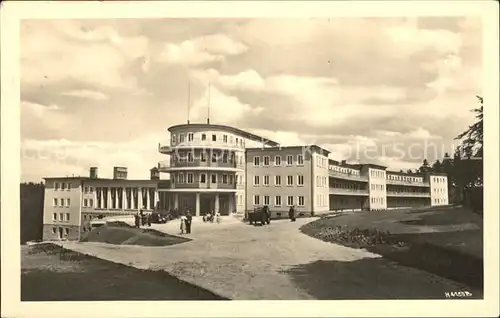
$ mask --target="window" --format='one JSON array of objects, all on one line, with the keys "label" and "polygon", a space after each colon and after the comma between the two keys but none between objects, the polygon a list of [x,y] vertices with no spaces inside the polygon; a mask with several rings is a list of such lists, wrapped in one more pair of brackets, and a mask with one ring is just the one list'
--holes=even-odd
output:
[{"label": "window", "polygon": [[55,198],[53,200],[53,206],[56,206],[54,207],[58,206],[58,200],[59,199]]},{"label": "window", "polygon": [[264,177],[264,185],[269,185],[269,176],[267,175],[265,176]]},{"label": "window", "polygon": [[281,156],[275,156],[275,163],[274,161],[275,166],[280,166],[281,164]]},{"label": "window", "polygon": [[71,189],[71,183],[68,183],[67,186],[67,190],[70,191]]},{"label": "window", "polygon": [[211,158],[212,163],[216,163],[217,161],[217,155],[214,151],[212,154],[212,160]]},{"label": "window", "polygon": [[263,159],[263,165],[265,166],[269,166],[270,164],[270,160],[269,156],[264,156]]},{"label": "window", "polygon": [[228,182],[229,184],[233,184],[233,175],[229,175],[228,178]]},{"label": "window", "polygon": [[266,195],[265,197],[264,195],[264,205],[269,205],[270,203],[269,204],[270,200],[270,197]]},{"label": "window", "polygon": [[201,136],[201,140],[204,141],[206,141],[206,134],[203,133]]},{"label": "window", "polygon": [[171,141],[174,146],[176,143],[176,136],[177,135],[173,134],[171,139],[173,140]]},{"label": "window", "polygon": [[303,155],[298,155],[297,158],[297,164],[299,165],[303,165],[304,163],[303,159]]},{"label": "window", "polygon": [[57,221],[57,213],[53,213],[53,221]]},{"label": "window", "polygon": [[294,204],[294,197],[292,196],[288,196],[287,199],[287,205],[289,206],[293,206]]},{"label": "window", "polygon": [[188,133],[188,140],[189,142],[193,141],[194,137],[194,134],[192,133]]},{"label": "window", "polygon": [[293,157],[292,155],[288,155],[287,158],[287,165],[292,165],[293,163]]},{"label": "window", "polygon": [[211,183],[217,183],[217,175],[216,174],[212,174],[211,177]]},{"label": "window", "polygon": [[238,184],[238,175],[235,175],[235,184]]},{"label": "window", "polygon": [[253,204],[255,205],[259,205],[260,203],[260,199],[259,195],[254,195],[253,200]]},{"label": "window", "polygon": [[202,152],[201,155],[201,162],[206,162],[206,153]]},{"label": "window", "polygon": [[202,183],[206,183],[206,174],[201,174],[200,177],[200,182]]},{"label": "window", "polygon": [[89,187],[87,186],[84,187],[84,192],[87,193],[89,192]]},{"label": "window", "polygon": [[58,229],[54,227],[53,229],[52,227],[52,234],[56,234],[57,230]]},{"label": "window", "polygon": [[91,194],[94,190],[93,187],[90,187],[89,189]]},{"label": "window", "polygon": [[304,196],[299,196],[298,199],[298,205],[300,206],[304,206],[305,204]]},{"label": "window", "polygon": [[293,185],[293,176],[287,176],[287,185],[289,186]]},{"label": "window", "polygon": [[281,186],[281,177],[282,176],[278,175],[276,176],[275,177],[275,185],[280,186]]},{"label": "window", "polygon": [[223,135],[223,142],[225,143],[229,142],[228,141],[227,135]]},{"label": "window", "polygon": [[193,173],[188,173],[187,176],[187,183],[192,183],[194,182]]},{"label": "window", "polygon": [[236,136],[235,141],[236,146],[238,146],[238,139]]},{"label": "window", "polygon": [[256,156],[255,155],[253,159],[254,163],[254,166],[259,166],[260,164],[260,157]]},{"label": "window", "polygon": [[59,221],[63,221],[64,213],[60,213],[59,216]]},{"label": "window", "polygon": [[60,199],[60,207],[63,207],[64,205],[64,199]]},{"label": "window", "polygon": [[254,185],[259,185],[260,182],[259,177],[260,176],[254,176]]},{"label": "window", "polygon": [[184,142],[184,136],[185,135],[181,134],[179,136],[179,142],[182,143]]},{"label": "window", "polygon": [[192,163],[194,160],[193,155],[190,151],[188,154],[188,162]]},{"label": "window", "polygon": [[280,206],[282,205],[281,196],[275,196],[275,206]]},{"label": "window", "polygon": [[70,221],[70,213],[66,213],[66,221]]},{"label": "window", "polygon": [[223,155],[223,161],[222,159],[223,163],[228,163],[228,156],[225,152]]},{"label": "window", "polygon": [[223,174],[222,178],[222,182],[223,184],[227,184],[228,180],[227,175],[225,174]]},{"label": "window", "polygon": [[68,235],[69,235],[69,228],[65,228],[65,234]]},{"label": "window", "polygon": [[214,133],[212,136],[212,141],[215,141],[213,142],[217,141],[217,137]]},{"label": "window", "polygon": [[86,207],[87,207],[88,203],[88,201],[89,200],[85,199],[83,201],[83,206]]},{"label": "window", "polygon": [[61,186],[61,190],[65,190],[66,188],[66,183],[62,183]]},{"label": "window", "polygon": [[184,173],[179,173],[178,183],[184,183],[185,181],[184,177]]},{"label": "window", "polygon": [[304,176],[300,175],[299,175],[297,179],[298,179],[297,181],[298,185],[304,185]]},{"label": "window", "polygon": [[93,199],[89,199],[89,207],[93,207],[94,206],[93,201]]},{"label": "window", "polygon": [[70,198],[66,199],[66,207],[69,207],[70,205],[70,199],[68,199]]}]

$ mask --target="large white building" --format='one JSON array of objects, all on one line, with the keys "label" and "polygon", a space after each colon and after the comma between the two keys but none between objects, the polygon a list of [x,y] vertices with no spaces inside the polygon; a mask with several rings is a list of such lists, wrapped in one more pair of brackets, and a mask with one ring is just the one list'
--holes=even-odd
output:
[{"label": "large white building", "polygon": [[[126,168],[115,167],[113,179],[98,178],[96,168],[91,168],[90,177],[66,177],[46,178],[44,213],[44,239],[78,239],[82,233],[89,230],[89,223],[94,217],[132,214],[140,211],[189,209],[196,215],[217,211],[223,215],[234,213],[241,214],[258,206],[268,205],[274,218],[284,217],[290,206],[295,206],[299,214],[307,215],[324,213],[337,210],[365,210],[374,211],[398,208],[444,205],[448,204],[447,175],[436,173],[412,174],[388,171],[387,167],[371,164],[350,164],[329,159],[329,150],[314,145],[282,147],[276,142],[233,127],[208,124],[185,124],[169,127],[169,143],[165,145],[159,144],[158,151],[168,157],[152,169],[150,180],[128,180]],[[169,175],[169,180],[160,180],[160,173]]]}]

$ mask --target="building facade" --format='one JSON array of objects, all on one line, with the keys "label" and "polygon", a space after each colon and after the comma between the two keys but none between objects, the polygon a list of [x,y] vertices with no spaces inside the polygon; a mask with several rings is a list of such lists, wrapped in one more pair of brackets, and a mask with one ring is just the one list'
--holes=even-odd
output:
[{"label": "building facade", "polygon": [[[141,210],[149,213],[155,209],[184,211],[188,209],[197,216],[215,212],[225,215],[233,213],[241,214],[265,205],[269,206],[273,218],[285,217],[290,207],[295,205],[298,215],[313,215],[334,211],[348,210],[357,211],[365,210],[376,211],[388,209],[448,205],[448,183],[446,175],[437,173],[411,174],[387,171],[387,167],[371,164],[351,164],[328,159],[329,151],[316,145],[281,147],[277,142],[225,125],[207,124],[179,124],[168,128],[170,142],[166,145],[158,144],[158,151],[168,157],[150,171],[150,180],[127,180],[127,167],[114,167],[112,179],[98,178],[96,167],[90,168],[90,177],[71,177],[45,178],[44,223],[43,240],[64,239],[78,239],[90,229],[90,223],[93,219],[102,217],[134,214]],[[169,178],[162,180],[160,174],[167,174]]]}]

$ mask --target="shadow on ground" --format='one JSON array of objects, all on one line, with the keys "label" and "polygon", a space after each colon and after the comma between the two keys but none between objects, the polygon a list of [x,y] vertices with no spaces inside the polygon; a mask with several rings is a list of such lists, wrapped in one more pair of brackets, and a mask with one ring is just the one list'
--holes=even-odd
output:
[{"label": "shadow on ground", "polygon": [[72,251],[50,244],[41,244],[34,247],[22,247],[21,274],[21,301],[105,301],[118,300],[122,301],[141,300],[221,300],[226,299],[207,290],[180,280],[163,271],[142,270],[114,263]]},{"label": "shadow on ground", "polygon": [[[475,299],[482,298],[481,294],[477,292],[463,289],[453,290],[446,290],[444,286],[437,281],[437,277],[431,276],[423,283],[420,276],[411,275],[411,269],[403,267],[382,258],[366,258],[351,262],[329,261],[317,261],[312,263],[296,266],[283,272],[289,275],[298,287],[305,290],[319,300],[333,300],[396,299],[442,299],[446,298],[445,292],[467,291],[473,294],[466,299]],[[435,280],[435,284],[435,288],[429,288],[429,280]]]}]

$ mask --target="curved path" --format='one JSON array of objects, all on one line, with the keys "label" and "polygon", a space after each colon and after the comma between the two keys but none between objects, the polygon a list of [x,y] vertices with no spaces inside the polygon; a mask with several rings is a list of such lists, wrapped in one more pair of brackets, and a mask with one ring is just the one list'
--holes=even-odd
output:
[{"label": "curved path", "polygon": [[[164,270],[181,279],[205,288],[225,297],[242,300],[351,299],[393,299],[444,298],[444,292],[464,290],[475,293],[464,286],[423,271],[397,265],[375,254],[321,241],[300,233],[299,227],[316,218],[303,218],[293,222],[282,220],[274,221],[268,226],[251,226],[233,219],[226,219],[220,224],[205,224],[196,220],[193,225],[192,241],[176,245],[163,247],[121,246],[97,243],[61,242],[64,247],[104,259],[144,269],[157,269]],[[171,234],[178,235],[178,224],[152,225],[156,229]]]}]

